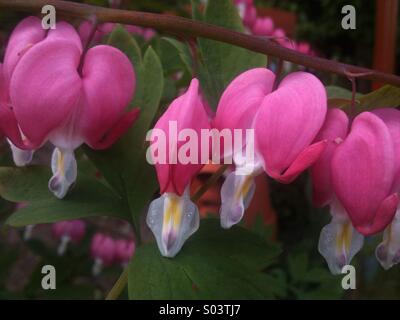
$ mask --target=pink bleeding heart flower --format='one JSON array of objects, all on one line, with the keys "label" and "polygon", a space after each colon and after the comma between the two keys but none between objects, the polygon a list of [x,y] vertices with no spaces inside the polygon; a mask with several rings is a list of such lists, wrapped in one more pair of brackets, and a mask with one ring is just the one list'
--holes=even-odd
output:
[{"label": "pink bleeding heart flower", "polygon": [[133,255],[135,251],[135,245],[134,241],[130,240],[120,239],[115,241],[115,257],[117,262],[119,263],[124,267],[128,264]]},{"label": "pink bleeding heart flower", "polygon": [[135,74],[129,59],[119,50],[110,46],[101,45],[90,48],[87,52],[83,52],[81,40],[73,27],[65,22],[58,23],[55,29],[44,33],[39,19],[31,17],[22,21],[14,31],[7,47],[3,69],[9,86],[10,100],[17,126],[27,143],[22,143],[22,138],[17,135],[9,135],[10,140],[18,147],[24,148],[28,143],[31,148],[38,148],[48,140],[56,146],[52,158],[52,166],[53,176],[49,182],[49,189],[59,198],[63,198],[76,179],[77,172],[74,149],[85,143],[94,149],[104,149],[110,147],[132,124],[138,116],[138,109],[123,113],[133,96],[135,85]]},{"label": "pink bleeding heart flower", "polygon": [[116,260],[116,244],[113,238],[101,233],[96,233],[93,237],[91,243],[91,248],[90,246],[91,254],[92,258],[95,260],[92,271],[94,275],[99,275],[103,267],[107,267],[112,265]]},{"label": "pink bleeding heart flower", "polygon": [[[379,117],[385,124],[389,130],[389,132],[392,138],[394,150],[394,159],[400,159],[400,111],[394,108],[380,108],[382,109],[377,109],[371,112]],[[396,160],[394,162],[394,168],[395,176],[392,188],[392,192],[400,192],[400,162]]]},{"label": "pink bleeding heart flower", "polygon": [[246,27],[251,28],[254,24],[257,18],[257,11],[255,6],[254,5],[253,0],[235,0],[234,2],[236,6],[238,9],[240,17],[243,19],[243,23]]},{"label": "pink bleeding heart flower", "polygon": [[229,144],[221,145],[221,149],[213,150],[214,154],[220,152],[221,158],[227,158],[244,147],[245,135],[237,136],[243,140],[236,143],[239,150],[235,150],[235,129],[242,133],[247,129],[252,129],[254,119],[265,97],[272,92],[275,79],[275,74],[267,68],[255,68],[244,72],[231,81],[223,93],[217,107],[216,115],[212,122],[213,128],[217,129],[222,133],[225,129],[230,135],[233,143],[230,147]]},{"label": "pink bleeding heart flower", "polygon": [[[228,85],[220,99],[215,117],[212,124],[214,129],[218,129],[219,137],[223,137],[223,141],[219,138],[220,146],[224,145],[224,148],[218,148],[218,144],[214,140],[213,146],[217,146],[213,153],[213,158],[217,162],[219,157],[224,158],[224,163],[232,163],[232,157],[236,168],[227,177],[222,185],[221,192],[220,220],[222,228],[229,228],[233,225],[241,221],[245,211],[250,204],[255,191],[255,186],[254,177],[263,170],[259,162],[255,157],[254,146],[254,132],[252,128],[255,116],[266,96],[272,92],[275,79],[275,75],[269,70],[265,68],[256,68],[247,71],[239,75]],[[226,141],[232,141],[232,146],[226,145]],[[242,152],[246,153],[243,158]]]},{"label": "pink bleeding heart flower", "polygon": [[398,202],[398,194],[393,189],[395,174],[395,154],[393,141],[389,129],[379,117],[369,112],[364,112],[357,116],[354,120],[349,134],[343,143],[338,146],[332,158],[331,171],[332,186],[335,194],[350,218],[354,227],[363,235],[370,235],[380,232],[393,220]]},{"label": "pink bleeding heart flower", "polygon": [[[29,163],[30,163],[33,157],[34,150],[23,150],[26,148],[30,148],[29,144],[26,145],[17,124],[9,96],[9,86],[6,80],[4,71],[3,64],[0,63],[0,132],[1,138],[3,138],[3,134],[7,137],[11,137],[6,139],[9,144],[11,149],[14,162],[17,166],[24,166]],[[17,147],[11,140],[11,139],[17,143],[21,147]]]},{"label": "pink bleeding heart flower", "polygon": [[299,42],[298,44],[297,42],[296,49],[297,51],[304,54],[313,55],[313,50],[312,52],[311,45],[307,42]]},{"label": "pink bleeding heart flower", "polygon": [[316,207],[323,207],[330,204],[335,199],[331,178],[331,163],[332,157],[338,145],[346,139],[349,129],[350,122],[348,117],[345,112],[337,108],[331,108],[333,109],[328,109],[325,121],[323,126],[315,139],[316,142],[321,141],[327,141],[326,147],[317,161],[313,165],[311,168],[311,175],[313,191],[313,202]]},{"label": "pink bleeding heart flower", "polygon": [[257,18],[257,12],[256,8],[252,5],[248,5],[245,10],[243,18],[243,24],[249,28],[252,28]]},{"label": "pink bleeding heart flower", "polygon": [[20,22],[11,34],[5,54],[4,64],[0,64],[0,129],[5,135],[11,147],[16,165],[21,166],[25,165],[32,160],[34,145],[27,141],[21,132],[14,114],[9,92],[10,80],[16,66],[24,54],[33,46],[45,38],[45,31],[41,26],[41,20],[35,17],[28,17]]},{"label": "pink bleeding heart flower", "polygon": [[326,141],[313,142],[324,122],[327,110],[327,100],[325,88],[322,84],[314,75],[304,72],[295,72],[285,77],[276,90],[266,96],[262,104],[254,122],[256,145],[256,149],[263,162],[263,168],[269,176],[282,183],[290,183],[301,173],[310,166],[320,157],[326,146]]},{"label": "pink bleeding heart flower", "polygon": [[[28,164],[32,161],[34,151],[33,149],[29,150],[29,149],[34,147],[29,145],[25,140],[18,126],[13,110],[9,96],[9,91],[8,84],[5,79],[5,75],[3,71],[3,66],[0,62],[0,134],[4,134],[8,138],[6,139],[10,146],[14,163],[18,166],[24,166]],[[21,147],[18,147],[11,141],[13,141]]]},{"label": "pink bleeding heart flower", "polygon": [[263,36],[269,36],[273,35],[274,31],[274,21],[269,17],[260,17],[262,18],[257,18],[254,25],[253,26],[252,31],[254,35]]},{"label": "pink bleeding heart flower", "polygon": [[333,108],[328,110],[325,122],[322,128],[315,139],[315,141],[328,141],[325,149],[317,161],[311,166],[311,175],[313,190],[313,203],[318,207],[329,205],[332,218],[330,223],[321,230],[318,246],[318,250],[327,262],[330,270],[334,274],[341,274],[343,266],[348,265],[357,252],[361,250],[365,238],[354,228],[345,210],[342,205],[336,197],[333,188],[331,176],[331,166],[332,158],[338,146],[346,139],[349,129],[349,119],[343,111],[337,108]]},{"label": "pink bleeding heart flower", "polygon": [[[376,248],[375,254],[382,267],[386,270],[399,263],[400,263],[400,208],[397,206],[396,214],[390,224],[386,228],[383,235],[383,240]],[[383,120],[389,130],[394,146],[394,167],[395,176],[391,191],[399,193],[400,189],[400,163],[398,160],[400,157],[400,111],[394,108],[383,108],[372,111],[373,113]]]},{"label": "pink bleeding heart flower", "polygon": [[[199,83],[197,79],[193,79],[187,91],[182,95],[174,100],[157,122],[152,132],[151,141],[160,138],[159,134],[166,138],[165,144],[161,143],[152,145],[153,152],[152,154],[155,165],[160,186],[160,193],[171,192],[181,196],[184,192],[192,179],[203,166],[200,153],[188,164],[182,163],[181,158],[186,150],[182,147],[187,146],[184,130],[193,130],[197,135],[196,144],[200,149],[201,143],[200,137],[202,129],[210,129],[210,126],[207,113],[202,102],[202,98],[199,92]],[[167,146],[169,150],[158,150],[159,145],[163,145]],[[156,151],[164,151],[158,152],[158,156],[154,156]]]},{"label": "pink bleeding heart flower", "polygon": [[210,126],[207,114],[202,103],[202,98],[199,92],[199,83],[197,79],[193,79],[186,93],[175,99],[157,122],[150,135],[150,161],[155,164],[160,188],[161,197],[151,203],[147,217],[147,223],[156,238],[160,252],[167,257],[172,257],[177,254],[187,239],[199,228],[199,213],[195,204],[190,200],[189,189],[190,183],[193,178],[203,166],[201,147],[201,133],[202,129],[210,130]]},{"label": "pink bleeding heart flower", "polygon": [[277,43],[285,47],[292,47],[292,46],[288,38],[287,37],[286,33],[283,29],[279,28],[278,28],[273,31],[272,35]]},{"label": "pink bleeding heart flower", "polygon": [[84,236],[86,228],[85,222],[81,220],[71,220],[69,221],[63,221],[57,222],[52,225],[52,230],[53,236],[57,239],[61,241],[57,251],[58,255],[63,255],[65,252],[70,241],[75,244],[80,242]]}]

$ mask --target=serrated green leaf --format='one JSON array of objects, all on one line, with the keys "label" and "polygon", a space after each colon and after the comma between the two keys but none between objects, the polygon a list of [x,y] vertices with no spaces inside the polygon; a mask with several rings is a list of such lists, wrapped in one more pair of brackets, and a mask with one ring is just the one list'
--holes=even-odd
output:
[{"label": "serrated green leaf", "polygon": [[276,246],[267,244],[263,239],[240,227],[234,227],[229,230],[221,230],[218,220],[210,219],[204,219],[201,224],[199,231],[189,239],[179,254],[174,259],[162,258],[155,243],[145,245],[138,248],[129,267],[129,295],[131,299],[251,299],[274,298],[278,292],[282,292],[281,281],[261,271],[273,263],[280,251]]},{"label": "serrated green leaf", "polygon": [[[239,74],[249,69],[257,67],[265,67],[267,63],[267,56],[250,51],[246,49],[223,43],[217,41],[200,38],[198,41],[198,45],[201,61],[199,72],[200,81],[211,106],[214,110],[223,91],[233,78]],[[225,27],[240,32],[244,32],[244,28],[236,8],[231,0],[209,0],[202,20],[207,23]],[[199,20],[199,15],[197,12],[193,18]]]},{"label": "serrated green leaf", "polygon": [[29,202],[28,206],[13,213],[7,220],[7,224],[17,227],[32,224],[49,223],[64,220],[74,219],[91,216],[111,216],[128,219],[129,217],[129,211],[123,205],[120,199],[110,188],[96,179],[80,173],[75,186],[63,200],[58,199],[47,189],[47,182],[51,174],[49,167],[32,166],[24,168],[4,167],[0,168],[0,195],[11,202]]}]

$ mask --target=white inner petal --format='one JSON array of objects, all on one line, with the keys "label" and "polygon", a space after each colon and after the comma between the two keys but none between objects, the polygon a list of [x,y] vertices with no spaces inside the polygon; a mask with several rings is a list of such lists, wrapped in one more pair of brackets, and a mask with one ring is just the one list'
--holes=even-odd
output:
[{"label": "white inner petal", "polygon": [[13,160],[15,164],[15,165],[20,167],[29,164],[32,160],[34,152],[34,150],[23,150],[17,147],[8,139],[7,140],[10,145],[10,147],[12,152]]},{"label": "white inner petal", "polygon": [[180,197],[172,193],[165,193],[159,198],[152,201],[150,205],[146,220],[147,224],[152,231],[156,239],[158,247],[162,255],[166,257],[174,257],[181,249],[185,242],[192,234],[198,230],[200,217],[197,206],[190,200],[188,188],[187,187],[185,193]]},{"label": "white inner petal", "polygon": [[230,173],[223,183],[221,190],[221,199],[220,218],[221,226],[226,229],[227,229],[240,222],[243,217],[245,211],[249,206],[255,192],[255,184],[253,175],[237,175],[236,171]]},{"label": "white inner petal", "polygon": [[385,229],[383,237],[383,241],[377,246],[375,253],[376,257],[381,265],[385,270],[389,269],[400,262],[400,209],[397,210],[395,217],[390,225]]},{"label": "white inner petal", "polygon": [[349,219],[342,216],[337,216],[333,215],[331,222],[322,229],[321,232],[318,245],[318,249],[320,253],[325,259],[332,274],[341,274],[342,268],[350,263],[353,258],[362,248],[364,240],[364,236],[359,233],[356,229],[354,229]]},{"label": "white inner petal", "polygon": [[49,190],[53,192],[56,197],[61,199],[64,198],[70,188],[76,180],[77,176],[77,165],[73,150],[67,150],[63,149],[55,148],[52,155],[51,167],[52,169],[53,175],[49,181]]}]

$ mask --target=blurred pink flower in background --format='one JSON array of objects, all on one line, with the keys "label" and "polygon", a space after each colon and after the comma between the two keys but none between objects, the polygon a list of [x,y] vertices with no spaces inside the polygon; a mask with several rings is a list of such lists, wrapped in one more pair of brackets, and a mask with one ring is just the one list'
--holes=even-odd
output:
[{"label": "blurred pink flower in background", "polygon": [[54,237],[60,241],[60,244],[57,251],[59,255],[63,255],[67,248],[68,243],[71,242],[75,244],[79,243],[85,235],[86,226],[84,221],[80,220],[70,220],[64,221],[57,222],[52,225],[52,233]]},{"label": "blurred pink flower in background", "polygon": [[92,271],[93,275],[99,275],[104,267],[108,267],[112,265],[116,260],[116,245],[114,239],[107,235],[100,233],[96,233],[93,237],[91,243],[90,249],[91,251],[91,255],[94,260]]},{"label": "blurred pink flower in background", "polygon": [[277,27],[272,18],[267,16],[257,16],[257,10],[254,4],[253,0],[233,0],[238,10],[239,14],[242,19],[244,25],[250,33],[259,36],[269,37],[273,39],[280,45],[289,49],[295,50],[301,53],[309,55],[315,56],[316,54],[312,49],[310,44],[304,41],[297,42],[293,40],[288,38],[285,31],[281,28]]},{"label": "blurred pink flower in background", "polygon": [[134,254],[136,247],[134,241],[130,240],[120,239],[116,240],[115,241],[115,256],[117,263],[121,264],[121,266],[126,267],[130,260]]},{"label": "blurred pink flower in background", "polygon": [[271,17],[258,17],[252,29],[253,34],[263,36],[269,36],[273,35],[274,31],[274,23]]},{"label": "blurred pink flower in background", "polygon": [[256,21],[257,17],[257,11],[253,3],[253,0],[234,0],[234,2],[238,9],[240,17],[244,20],[243,21],[244,25],[249,28],[253,28],[252,27]]}]

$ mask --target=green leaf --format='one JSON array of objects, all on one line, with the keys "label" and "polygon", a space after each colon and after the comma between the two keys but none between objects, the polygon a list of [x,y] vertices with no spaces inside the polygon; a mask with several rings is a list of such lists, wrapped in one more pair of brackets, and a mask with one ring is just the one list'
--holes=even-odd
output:
[{"label": "green leaf", "polygon": [[289,255],[288,260],[288,267],[290,275],[295,282],[297,281],[301,281],[306,276],[309,264],[308,256],[304,253],[298,253],[300,254],[295,254]]},{"label": "green leaf", "polygon": [[13,166],[14,164],[14,162],[12,156],[11,149],[8,143],[3,138],[3,143],[0,143],[0,166]]},{"label": "green leaf", "polygon": [[[199,70],[200,81],[211,106],[215,109],[221,95],[223,91],[233,78],[239,74],[249,69],[257,67],[265,67],[267,63],[267,57],[261,54],[252,52],[246,49],[223,43],[212,40],[199,38],[198,42],[198,46],[202,63]],[[225,27],[240,32],[244,32],[244,28],[236,8],[231,0],[209,0],[205,13],[201,20],[207,23]],[[197,12],[194,17],[196,20],[200,20]]]},{"label": "green leaf", "polygon": [[203,16],[200,9],[203,5],[204,4],[200,1],[202,0],[191,0],[192,14],[192,18],[195,20],[199,21],[203,21]]},{"label": "green leaf", "polygon": [[349,90],[341,87],[335,86],[328,86],[324,87],[326,88],[328,99],[333,98],[335,98],[340,99],[338,98],[345,99],[351,99],[352,95],[352,92]]},{"label": "green leaf", "polygon": [[[357,93],[356,96],[356,113],[359,113],[370,110],[387,107],[395,107],[400,106],[400,88],[390,85],[386,85],[376,90],[364,95]],[[326,88],[330,104],[346,109],[350,107],[351,99],[351,91],[346,89],[334,86],[327,86]]]},{"label": "green leaf", "polygon": [[[352,96],[352,92],[349,90],[341,87],[335,86],[326,86],[326,88],[328,99],[328,106],[331,107],[338,107],[340,108],[349,107],[351,102]],[[358,93],[357,92],[355,97],[357,102],[360,97],[362,97],[362,94]]]},{"label": "green leaf", "polygon": [[192,59],[190,51],[186,43],[181,42],[172,38],[167,37],[163,37],[160,41],[159,47],[160,57],[165,71],[166,69],[170,72],[182,70],[183,65],[185,71],[192,74]]},{"label": "green leaf", "polygon": [[358,107],[360,111],[364,111],[372,109],[387,107],[396,107],[400,105],[400,88],[390,85],[386,85],[368,94],[364,95],[358,99],[360,103]]},{"label": "green leaf", "polygon": [[242,220],[240,224],[240,226],[247,228],[249,230],[259,236],[265,239],[271,239],[273,235],[274,231],[274,226],[265,224],[264,218],[262,212],[257,212],[254,219],[251,224],[247,224]]},{"label": "green leaf", "polygon": [[[163,102],[162,105],[168,105],[171,101],[177,97],[177,88],[175,84],[175,81],[169,77],[165,77],[164,80],[164,85],[162,97],[162,101],[166,103],[164,104]],[[161,115],[163,112],[162,108],[160,108],[158,112]]]},{"label": "green leaf", "polygon": [[136,64],[141,64],[142,60],[141,55],[141,51],[134,37],[132,37],[130,33],[121,25],[117,25],[109,36],[107,42],[110,45],[116,47],[127,55],[128,58],[134,63],[134,67]]},{"label": "green leaf", "polygon": [[129,295],[131,299],[252,299],[273,298],[281,289],[282,283],[271,275],[261,271],[273,263],[280,251],[278,247],[267,243],[260,237],[240,227],[234,227],[229,230],[221,229],[217,220],[213,219],[204,219],[198,232],[191,237],[177,256],[172,259],[162,257],[154,243],[144,245],[138,248],[129,266]]},{"label": "green leaf", "polygon": [[340,285],[340,276],[335,276],[330,273],[324,262],[321,266],[321,260],[317,258],[318,264],[316,265],[308,254],[304,253],[305,247],[294,247],[290,249],[298,249],[288,255],[288,265],[289,281],[288,285],[289,289],[294,295],[296,299],[339,299],[343,291]]},{"label": "green leaf", "polygon": [[48,181],[51,176],[51,172],[49,168],[43,167],[22,167],[18,168],[14,167],[0,167],[0,193],[3,198],[13,202],[36,201],[49,199],[52,195],[48,188]]},{"label": "green leaf", "polygon": [[141,109],[139,118],[125,135],[114,145],[110,149],[102,151],[94,151],[86,147],[85,152],[103,174],[106,179],[110,184],[128,204],[135,223],[138,225],[138,219],[145,206],[151,199],[158,187],[154,169],[146,160],[146,153],[147,145],[145,141],[146,135],[152,124],[158,109],[163,90],[163,70],[159,59],[157,55],[150,46],[144,56],[142,62],[134,63],[137,77],[137,86],[136,91],[132,105]]},{"label": "green leaf", "polygon": [[47,167],[34,166],[25,168],[3,167],[0,168],[0,195],[6,199],[13,202],[28,202],[28,206],[15,212],[8,218],[7,223],[16,227],[33,224],[48,223],[64,220],[74,219],[91,216],[112,216],[122,218],[129,218],[129,213],[115,193],[108,187],[95,178],[90,177],[80,172],[75,186],[63,200],[57,199],[48,189],[48,180],[51,175],[51,170]]}]

